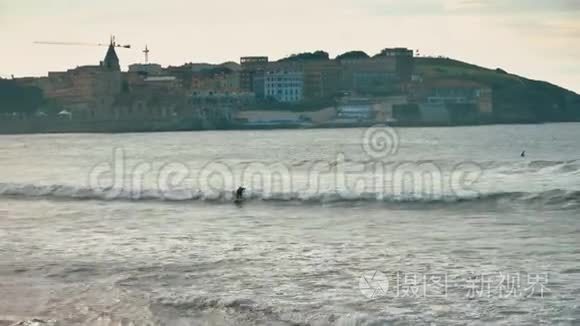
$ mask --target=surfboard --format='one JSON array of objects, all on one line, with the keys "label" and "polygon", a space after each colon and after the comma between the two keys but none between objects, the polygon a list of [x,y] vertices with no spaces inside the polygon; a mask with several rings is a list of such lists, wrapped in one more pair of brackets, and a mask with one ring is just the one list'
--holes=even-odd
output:
[{"label": "surfboard", "polygon": [[234,204],[239,205],[243,204],[245,200],[243,199],[235,199],[234,202]]}]

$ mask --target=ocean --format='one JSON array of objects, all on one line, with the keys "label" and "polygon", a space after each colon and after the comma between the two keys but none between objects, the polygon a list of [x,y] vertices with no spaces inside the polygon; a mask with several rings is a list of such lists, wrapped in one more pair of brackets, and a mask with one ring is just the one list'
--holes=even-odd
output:
[{"label": "ocean", "polygon": [[[0,325],[505,325],[580,325],[580,124],[514,125],[442,128],[394,128],[196,132],[125,134],[65,134],[0,136]],[[247,188],[244,201],[236,205],[233,193],[239,185]]]}]

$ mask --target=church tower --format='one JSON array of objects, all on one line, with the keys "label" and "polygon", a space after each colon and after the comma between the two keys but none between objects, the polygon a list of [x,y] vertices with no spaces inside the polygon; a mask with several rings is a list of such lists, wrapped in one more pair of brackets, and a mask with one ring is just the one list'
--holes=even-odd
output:
[{"label": "church tower", "polygon": [[112,37],[106,55],[104,59],[101,63],[101,67],[107,70],[112,71],[120,71],[120,68],[119,59],[116,53],[115,49],[116,45],[114,37]]}]

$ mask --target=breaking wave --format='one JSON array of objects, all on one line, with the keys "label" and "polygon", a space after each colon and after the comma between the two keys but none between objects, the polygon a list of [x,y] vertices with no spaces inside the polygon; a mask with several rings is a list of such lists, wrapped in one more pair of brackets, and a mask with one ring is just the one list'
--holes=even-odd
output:
[{"label": "breaking wave", "polygon": [[265,304],[246,298],[223,298],[187,295],[164,295],[150,298],[151,302],[143,303],[130,302],[127,298],[119,300],[103,311],[101,307],[88,303],[87,312],[67,310],[67,318],[60,320],[34,318],[8,324],[12,326],[59,326],[73,324],[71,320],[75,321],[74,325],[101,326],[138,325],[148,326],[161,325],[174,326],[197,325],[225,325],[248,326],[252,325],[309,326],[354,325],[366,326],[389,324],[394,321],[407,321],[411,318],[420,319],[406,316],[392,316],[388,318],[362,313],[337,313],[325,311],[318,309],[292,309],[282,305]]},{"label": "breaking wave", "polygon": [[[470,162],[479,167],[487,174],[498,175],[563,175],[580,175],[580,160],[557,160],[553,161],[547,160],[535,160],[507,161],[484,161]],[[443,171],[451,171],[462,162],[455,160],[420,160],[411,162],[418,167],[432,164]],[[363,166],[371,168],[377,164],[377,161],[371,160],[360,161],[348,159],[340,162],[336,161],[327,163],[331,168],[343,163],[346,166],[353,165],[358,167]],[[292,163],[292,168],[303,169],[307,169],[320,162],[318,161],[300,160]],[[386,161],[382,162],[386,168],[396,169],[400,165],[410,163],[407,161]]]},{"label": "breaking wave", "polygon": [[342,325],[387,325],[389,320],[376,316],[359,313],[335,313],[314,309],[310,310],[290,309],[284,306],[262,303],[246,298],[222,298],[188,295],[166,295],[153,299],[152,309],[165,321],[170,319],[163,315],[174,316],[187,315],[191,324],[197,325],[201,322],[219,319],[222,325],[286,325],[319,326]]},{"label": "breaking wave", "polygon": [[[347,205],[356,203],[361,204],[414,204],[449,205],[465,203],[508,203],[554,205],[563,208],[573,208],[580,207],[580,190],[571,190],[554,189],[540,192],[494,192],[463,195],[456,195],[450,194],[426,196],[422,194],[403,194],[399,195],[389,194],[341,192],[305,193],[298,192],[265,194],[260,192],[250,192],[246,194],[245,202],[257,202],[314,205],[328,204]],[[162,192],[154,190],[143,190],[139,194],[116,189],[94,189],[63,185],[44,185],[0,183],[0,197],[16,199],[89,200],[99,201],[166,202],[202,202],[222,204],[232,203],[234,196],[233,192],[223,191],[217,193],[205,193],[201,191],[179,190],[168,192]]]},{"label": "breaking wave", "polygon": [[484,162],[481,164],[483,168],[496,172],[506,174],[533,173],[575,173],[580,172],[580,161],[576,160],[560,161],[536,160],[534,161],[512,162],[514,161],[506,162],[497,162],[499,161]]}]

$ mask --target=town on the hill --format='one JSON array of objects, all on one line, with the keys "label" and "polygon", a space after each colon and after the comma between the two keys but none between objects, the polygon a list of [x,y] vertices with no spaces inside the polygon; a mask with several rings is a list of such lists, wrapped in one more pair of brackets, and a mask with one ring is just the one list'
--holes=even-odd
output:
[{"label": "town on the hill", "polygon": [[[179,66],[164,67],[147,61],[149,50],[145,50],[145,62],[130,65],[128,71],[122,71],[116,49],[119,45],[112,38],[103,60],[97,65],[82,66],[62,72],[49,72],[47,77],[0,79],[0,93],[4,94],[4,102],[0,101],[0,133],[50,132],[129,132],[186,130],[276,128],[347,127],[381,124],[402,125],[457,125],[505,122],[538,122],[545,106],[558,113],[555,120],[576,119],[578,110],[569,109],[579,103],[576,94],[551,86],[539,85],[501,70],[490,70],[444,58],[417,57],[413,50],[405,48],[387,48],[372,57],[361,51],[351,51],[332,59],[323,51],[293,55],[277,61],[270,61],[267,56],[243,56],[239,63],[229,62],[217,65],[189,63]],[[527,104],[510,101],[509,96],[523,96],[518,91],[522,84],[543,90],[541,103],[531,98],[530,109],[524,110],[518,107]],[[543,105],[535,110],[533,105]]]}]

